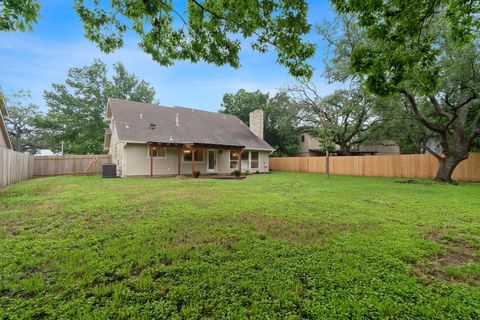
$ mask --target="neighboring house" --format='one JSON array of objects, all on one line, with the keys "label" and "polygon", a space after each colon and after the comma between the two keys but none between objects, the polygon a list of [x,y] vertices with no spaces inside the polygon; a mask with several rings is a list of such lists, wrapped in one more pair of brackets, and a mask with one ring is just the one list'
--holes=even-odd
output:
[{"label": "neighboring house", "polygon": [[5,98],[1,89],[0,87],[0,148],[12,149],[12,146],[8,133],[5,120],[8,116],[8,112],[6,104]]},{"label": "neighboring house", "polygon": [[[383,140],[375,144],[362,144],[353,146],[350,152],[353,155],[364,155],[368,154],[385,155],[395,155],[400,154],[400,147],[391,140]],[[304,132],[299,135],[299,144],[297,156],[319,156],[324,154],[321,150],[319,142],[319,138],[309,132]]]},{"label": "neighboring house", "polygon": [[432,151],[438,154],[441,154],[443,149],[442,148],[440,141],[440,139],[435,137],[431,137],[429,138],[428,138],[425,144],[426,147],[422,148],[422,153],[429,153]]},{"label": "neighboring house", "polygon": [[114,99],[108,99],[106,113],[106,121],[110,124],[105,133],[105,143],[104,147],[112,157],[112,161],[117,164],[117,169],[120,176],[150,176],[191,174],[195,171],[199,171],[203,174],[228,174],[236,170],[255,172],[267,172],[269,168],[268,155],[275,150],[263,140],[263,111],[255,110],[250,115],[250,128],[235,116],[181,107],[167,107],[144,103]]},{"label": "neighboring house", "polygon": [[38,149],[35,155],[42,156],[60,155],[62,154],[60,153],[56,153],[49,149]]}]

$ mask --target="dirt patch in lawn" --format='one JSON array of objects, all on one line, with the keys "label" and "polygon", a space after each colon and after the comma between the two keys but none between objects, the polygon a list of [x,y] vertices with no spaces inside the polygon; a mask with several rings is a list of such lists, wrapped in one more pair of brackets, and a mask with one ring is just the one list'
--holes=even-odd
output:
[{"label": "dirt patch in lawn", "polygon": [[342,223],[330,223],[321,221],[303,220],[294,220],[287,217],[278,217],[265,215],[263,214],[245,213],[234,216],[219,216],[207,219],[199,217],[182,218],[182,224],[192,226],[186,230],[181,227],[176,230],[171,230],[165,240],[172,246],[195,246],[209,244],[219,245],[228,247],[243,239],[254,237],[261,240],[277,240],[300,245],[322,246],[327,238],[333,235],[341,235],[350,232],[366,232],[374,227],[374,225],[363,225],[359,226]]},{"label": "dirt patch in lawn", "polygon": [[310,221],[295,221],[287,218],[253,214],[246,214],[241,217],[240,222],[247,225],[258,236],[265,239],[268,238],[278,240],[285,240],[301,244],[322,244],[326,236],[330,235],[335,232],[340,233],[348,231],[351,227],[350,225],[342,223],[329,223]]},{"label": "dirt patch in lawn", "polygon": [[[438,278],[451,282],[461,282],[476,285],[480,284],[480,277],[467,269],[461,269],[472,264],[480,263],[480,259],[476,253],[476,248],[470,242],[463,238],[466,235],[457,230],[446,228],[431,231],[426,234],[425,238],[432,240],[439,244],[443,247],[443,251],[432,255],[426,262],[416,265],[415,272],[425,280],[431,280]],[[457,231],[457,237],[452,238],[451,234]],[[444,235],[449,233],[449,237]]]}]

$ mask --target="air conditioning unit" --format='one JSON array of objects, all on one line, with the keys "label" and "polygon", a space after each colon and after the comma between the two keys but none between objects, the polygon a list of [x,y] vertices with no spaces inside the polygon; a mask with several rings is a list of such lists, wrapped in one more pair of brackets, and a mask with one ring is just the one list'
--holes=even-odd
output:
[{"label": "air conditioning unit", "polygon": [[102,178],[115,178],[117,177],[117,173],[116,164],[114,163],[104,163],[102,166]]}]

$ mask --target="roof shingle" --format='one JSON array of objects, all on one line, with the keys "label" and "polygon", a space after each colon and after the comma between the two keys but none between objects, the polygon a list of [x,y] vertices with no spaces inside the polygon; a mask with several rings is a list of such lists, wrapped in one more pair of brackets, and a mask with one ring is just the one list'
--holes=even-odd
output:
[{"label": "roof shingle", "polygon": [[[143,143],[147,142],[188,144],[193,143],[232,146],[243,146],[248,149],[267,150],[274,150],[270,145],[250,131],[249,127],[236,116],[181,107],[167,107],[144,103],[109,98],[107,106],[110,110],[114,120],[119,139],[122,141]],[[178,127],[175,123],[178,114]],[[155,125],[153,130],[151,124]]]}]

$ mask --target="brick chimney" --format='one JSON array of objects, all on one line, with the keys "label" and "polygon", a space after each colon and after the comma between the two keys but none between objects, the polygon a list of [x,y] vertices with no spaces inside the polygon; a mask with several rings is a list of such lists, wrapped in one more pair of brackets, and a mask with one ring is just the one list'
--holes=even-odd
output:
[{"label": "brick chimney", "polygon": [[264,114],[263,110],[257,109],[256,109],[249,114],[249,120],[250,130],[257,136],[263,139],[264,133]]}]

